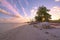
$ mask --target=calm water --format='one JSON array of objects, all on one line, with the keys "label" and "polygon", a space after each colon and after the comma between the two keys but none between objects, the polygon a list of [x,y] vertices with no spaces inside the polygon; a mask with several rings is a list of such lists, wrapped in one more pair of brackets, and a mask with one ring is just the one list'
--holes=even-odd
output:
[{"label": "calm water", "polygon": [[7,31],[18,27],[26,24],[27,23],[0,23],[0,33],[6,32]]}]

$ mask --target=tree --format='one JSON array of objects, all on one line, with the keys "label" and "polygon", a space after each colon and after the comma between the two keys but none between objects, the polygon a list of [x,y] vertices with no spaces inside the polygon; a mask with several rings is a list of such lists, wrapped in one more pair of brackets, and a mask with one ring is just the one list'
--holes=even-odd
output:
[{"label": "tree", "polygon": [[46,8],[47,7],[42,6],[40,8],[39,6],[37,13],[36,12],[37,16],[35,16],[35,20],[39,22],[43,22],[44,21],[48,22],[49,20],[50,18],[51,20],[51,15],[47,12],[51,11]]}]

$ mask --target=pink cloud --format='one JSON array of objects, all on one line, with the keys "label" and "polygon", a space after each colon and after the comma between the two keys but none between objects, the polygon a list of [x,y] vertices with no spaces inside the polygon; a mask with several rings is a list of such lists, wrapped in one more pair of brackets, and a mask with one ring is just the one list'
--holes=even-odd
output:
[{"label": "pink cloud", "polygon": [[21,17],[21,16],[17,10],[8,2],[5,0],[4,1],[2,0],[1,2],[3,6],[4,6],[13,12],[14,12],[14,15]]},{"label": "pink cloud", "polygon": [[[13,22],[17,23],[26,22],[29,20],[25,17],[22,17],[17,10],[18,10],[15,4],[12,6],[10,3],[5,0],[1,0],[2,5],[5,6],[5,7],[15,13],[14,14],[13,16],[11,13],[10,13],[2,9],[0,11],[1,12],[6,15],[12,16],[14,17],[5,19],[4,18],[2,19],[0,19],[0,21],[4,23],[5,20],[7,21],[5,23],[15,23]],[[22,5],[23,4],[20,4],[25,15],[26,16],[27,15],[25,10]],[[14,6],[14,7],[13,8],[13,6]]]},{"label": "pink cloud", "polygon": [[27,19],[23,18],[17,18],[14,17],[10,18],[0,18],[0,23],[22,23],[27,22]]},{"label": "pink cloud", "polygon": [[60,7],[56,6],[52,8],[51,9],[49,13],[52,15],[52,20],[60,19]]},{"label": "pink cloud", "polygon": [[2,9],[0,9],[0,12],[3,14],[8,15],[14,17],[20,17],[12,14],[11,14],[8,12]]},{"label": "pink cloud", "polygon": [[56,0],[54,1],[59,2],[60,0]]}]

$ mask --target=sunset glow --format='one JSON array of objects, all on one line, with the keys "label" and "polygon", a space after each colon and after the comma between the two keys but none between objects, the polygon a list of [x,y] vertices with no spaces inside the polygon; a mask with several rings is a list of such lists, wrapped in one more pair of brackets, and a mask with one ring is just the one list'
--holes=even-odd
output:
[{"label": "sunset glow", "polygon": [[[33,19],[35,17],[38,7],[43,5],[47,7],[49,10],[50,8],[50,10],[49,14],[53,15],[51,16],[52,20],[56,20],[60,19],[60,0],[0,0],[1,5],[0,6],[0,21],[3,22],[4,22],[5,19],[7,23],[8,22],[26,22],[31,20],[29,19]],[[9,16],[6,16],[7,15]]]}]

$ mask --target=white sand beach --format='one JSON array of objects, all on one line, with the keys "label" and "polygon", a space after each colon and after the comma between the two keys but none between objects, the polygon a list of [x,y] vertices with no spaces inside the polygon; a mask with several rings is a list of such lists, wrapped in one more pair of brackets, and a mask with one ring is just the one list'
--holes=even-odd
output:
[{"label": "white sand beach", "polygon": [[41,29],[36,28],[32,25],[27,25],[29,24],[21,26],[20,26],[10,30],[3,33],[0,33],[0,40],[60,40],[60,28],[52,29],[45,29],[39,30]]},{"label": "white sand beach", "polygon": [[2,33],[13,29],[23,25],[26,25],[26,23],[0,23],[0,33]]}]

